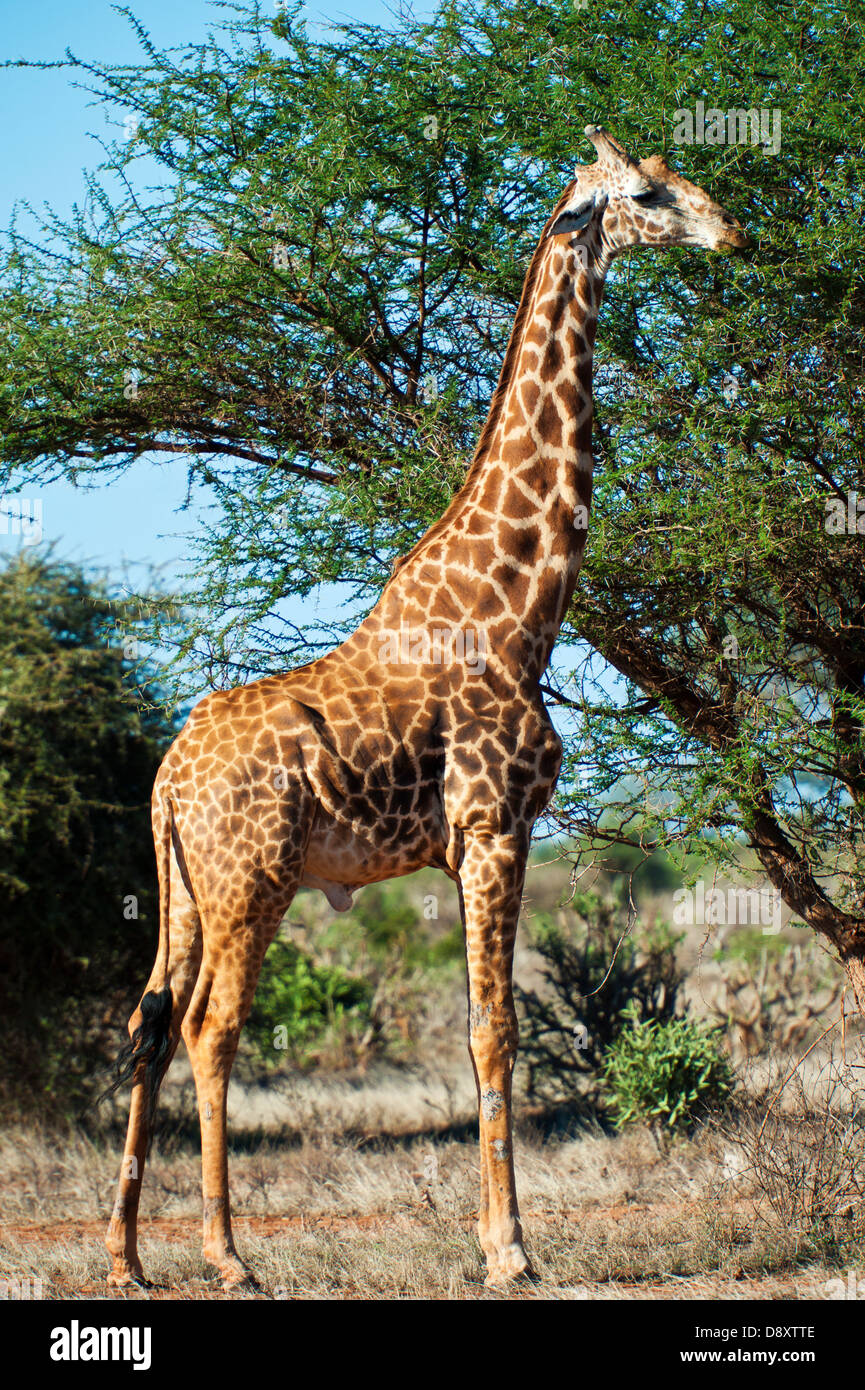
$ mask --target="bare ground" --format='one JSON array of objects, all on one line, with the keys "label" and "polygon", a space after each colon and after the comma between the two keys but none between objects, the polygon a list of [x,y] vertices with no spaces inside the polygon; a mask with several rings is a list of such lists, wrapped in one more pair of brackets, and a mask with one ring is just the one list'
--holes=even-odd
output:
[{"label": "bare ground", "polygon": [[200,1253],[200,1170],[196,1148],[186,1129],[166,1124],[145,1176],[141,1231],[142,1260],[154,1289],[127,1293],[106,1290],[107,1256],[102,1243],[113,1194],[120,1144],[74,1135],[63,1142],[32,1130],[8,1131],[0,1141],[2,1234],[0,1238],[0,1280],[42,1280],[42,1297],[65,1300],[102,1298],[209,1299],[233,1298],[352,1299],[826,1299],[826,1282],[839,1276],[839,1261],[817,1259],[802,1233],[783,1228],[752,1183],[736,1173],[722,1139],[710,1131],[663,1148],[646,1129],[613,1136],[591,1130],[562,1137],[544,1132],[524,1114],[519,1126],[516,1154],[524,1229],[538,1280],[503,1292],[484,1288],[482,1259],[475,1232],[477,1150],[461,1119],[421,1132],[382,1130],[375,1102],[385,1108],[394,1083],[386,1076],[368,1080],[367,1111],[344,1113],[344,1083],[314,1083],[316,1120],[291,1129],[233,1131],[231,1178],[237,1246],[256,1274],[260,1290],[225,1295]]},{"label": "bare ground", "polygon": [[[476,1232],[477,1194],[476,1100],[464,1039],[464,993],[458,980],[452,1000],[441,1002],[416,1054],[426,1065],[371,1068],[367,1075],[335,1074],[276,1078],[264,1086],[232,1085],[229,1104],[230,1171],[236,1243],[259,1281],[259,1290],[225,1294],[201,1255],[199,1158],[192,1087],[186,1058],[178,1058],[163,1091],[165,1119],[145,1176],[140,1233],[142,1258],[152,1290],[110,1291],[104,1285],[109,1263],[103,1243],[122,1149],[123,1102],[110,1138],[94,1139],[77,1130],[63,1139],[31,1125],[0,1134],[0,1295],[17,1281],[38,1280],[45,1299],[408,1299],[677,1300],[826,1299],[828,1281],[865,1268],[865,1242],[851,1236],[833,1247],[771,1206],[761,1185],[716,1130],[704,1129],[690,1139],[663,1146],[645,1129],[613,1136],[593,1127],[561,1131],[533,1116],[524,1100],[518,1108],[515,1158],[525,1236],[537,1278],[505,1291],[487,1289]],[[690,984],[701,999],[718,973],[699,930],[688,934]],[[522,947],[517,958],[518,979],[534,985],[538,960]],[[548,874],[532,880],[536,908],[555,901]],[[804,1067],[817,1083],[817,1057]],[[444,917],[457,909],[442,898]]]}]

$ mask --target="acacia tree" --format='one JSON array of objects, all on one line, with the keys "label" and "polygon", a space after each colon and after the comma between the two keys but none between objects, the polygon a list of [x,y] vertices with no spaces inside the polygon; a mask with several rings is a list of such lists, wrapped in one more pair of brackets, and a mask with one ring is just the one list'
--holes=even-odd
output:
[{"label": "acacia tree", "polygon": [[[9,480],[113,475],[140,453],[158,451],[212,491],[215,519],[196,535],[189,626],[179,643],[177,673],[188,683],[229,683],[306,660],[333,643],[374,599],[394,558],[410,546],[459,486],[490,398],[532,243],[574,160],[587,158],[578,132],[588,120],[606,124],[640,156],[671,146],[681,108],[763,109],[780,117],[780,146],[694,144],[672,155],[745,222],[757,248],[734,262],[688,252],[631,254],[609,276],[596,363],[596,499],[584,568],[547,693],[570,716],[566,765],[551,819],[584,843],[668,844],[734,863],[747,843],[795,913],[835,946],[865,1007],[865,868],[863,864],[865,599],[863,412],[863,146],[848,114],[862,105],[863,19],[816,0],[752,7],[739,0],[575,7],[567,0],[446,3],[429,24],[404,16],[393,31],[351,24],[311,37],[295,9],[276,16],[246,7],[205,43],[160,53],[135,21],[146,57],[138,67],[67,60],[131,136],[110,144],[73,220],[46,219],[39,235],[11,227],[5,268],[3,345],[10,368],[0,407]],[[345,622],[295,627],[279,615],[279,599],[337,581],[352,600]],[[136,160],[162,175],[144,191]]]}]

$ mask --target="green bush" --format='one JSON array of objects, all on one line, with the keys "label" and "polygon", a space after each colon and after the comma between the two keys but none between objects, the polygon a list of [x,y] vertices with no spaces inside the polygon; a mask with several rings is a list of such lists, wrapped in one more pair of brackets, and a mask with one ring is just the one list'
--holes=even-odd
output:
[{"label": "green bush", "polygon": [[372,1056],[386,1053],[394,1061],[409,1052],[424,1014],[435,1009],[437,1000],[465,959],[461,927],[427,919],[400,882],[367,886],[348,914],[328,918],[318,893],[302,893],[293,907],[292,928],[300,942],[279,935],[268,950],[241,1049],[240,1065],[273,1069],[288,1059],[294,1065],[333,1068],[368,1064]]},{"label": "green bush", "polygon": [[629,911],[622,884],[614,895],[603,896],[593,889],[576,894],[567,913],[561,911],[556,919],[544,914],[528,927],[530,943],[540,956],[545,987],[541,991],[514,987],[520,1018],[520,1060],[527,1067],[526,1088],[528,1095],[555,1104],[594,1103],[597,1099],[597,1078],[608,1049],[622,1031],[624,1014],[630,1004],[640,1016],[665,1021],[675,1016],[683,976],[676,962],[676,948],[681,938],[662,922],[625,934]]},{"label": "green bush", "polygon": [[365,1028],[369,1021],[373,989],[368,981],[350,976],[338,967],[317,964],[292,942],[277,938],[266,955],[253,1005],[246,1027],[246,1034],[258,1057],[268,1067],[275,1067],[288,1055],[298,1065],[308,1062],[329,1031],[340,1027],[349,1019],[355,1027]]},{"label": "green bush", "polygon": [[100,1093],[156,954],[158,904],[149,808],[151,788],[163,754],[176,731],[175,720],[161,711],[162,692],[147,661],[136,657],[127,642],[137,620],[139,599],[114,596],[99,579],[42,551],[22,550],[0,566],[0,1112],[5,1121],[35,1113],[51,1122],[74,1115]]},{"label": "green bush", "polygon": [[321,951],[339,952],[339,963],[357,968],[379,980],[383,974],[410,978],[441,966],[462,965],[465,957],[462,929],[460,922],[445,930],[437,922],[424,919],[415,903],[408,896],[404,885],[397,880],[367,886],[358,896],[350,914],[336,918],[318,935],[317,946]]},{"label": "green bush", "polygon": [[681,1018],[664,1021],[641,1020],[632,1008],[625,1013],[627,1025],[609,1048],[602,1071],[603,1080],[610,1093],[607,1103],[617,1129],[633,1122],[642,1122],[665,1127],[671,1131],[687,1129],[701,1113],[724,1106],[733,1090],[733,1075],[729,1062],[719,1049],[719,1029],[704,1022]]}]

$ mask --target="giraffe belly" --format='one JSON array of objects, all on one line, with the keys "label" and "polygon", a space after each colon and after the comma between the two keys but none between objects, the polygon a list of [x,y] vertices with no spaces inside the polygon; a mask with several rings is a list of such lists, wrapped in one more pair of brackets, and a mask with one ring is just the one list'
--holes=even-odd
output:
[{"label": "giraffe belly", "polygon": [[373,823],[363,835],[352,831],[318,807],[308,846],[301,885],[317,888],[324,892],[332,906],[344,911],[351,904],[350,893],[353,888],[407,874],[431,865],[444,867],[446,843],[440,814],[401,817],[397,826],[388,825],[387,830]]}]

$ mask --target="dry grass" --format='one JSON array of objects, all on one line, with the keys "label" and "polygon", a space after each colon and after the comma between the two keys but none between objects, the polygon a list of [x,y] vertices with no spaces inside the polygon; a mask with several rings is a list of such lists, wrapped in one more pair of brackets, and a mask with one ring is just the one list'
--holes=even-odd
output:
[{"label": "dry grass", "polygon": [[[760,1194],[732,1190],[718,1197],[725,1154],[722,1140],[708,1130],[661,1153],[648,1131],[546,1138],[526,1120],[516,1149],[524,1225],[539,1282],[504,1293],[484,1289],[482,1260],[475,1233],[477,1146],[469,1139],[435,1135],[364,1138],[336,1130],[282,1138],[246,1134],[231,1156],[237,1244],[260,1280],[261,1292],[230,1297],[399,1299],[404,1298],[818,1298],[833,1269],[812,1259],[795,1234],[754,1219]],[[5,1133],[0,1144],[3,1232],[0,1242],[0,1278],[41,1278],[44,1297],[64,1299],[106,1297],[107,1256],[102,1245],[116,1175],[117,1147],[74,1135],[62,1142],[31,1129]],[[151,1158],[142,1207],[142,1259],[157,1289],[127,1298],[222,1298],[221,1291],[199,1250],[199,1161],[192,1144],[169,1137]]]},{"label": "dry grass", "polygon": [[[33,1127],[7,1130],[0,1138],[0,1279],[41,1279],[45,1298],[217,1299],[230,1298],[354,1299],[824,1299],[826,1282],[845,1268],[865,1268],[862,1230],[847,1228],[845,1246],[823,1247],[777,1201],[754,1167],[729,1157],[754,1131],[746,1112],[736,1138],[708,1127],[662,1150],[644,1129],[613,1136],[591,1129],[562,1134],[536,1120],[521,1102],[515,1150],[524,1231],[539,1281],[503,1292],[486,1289],[475,1227],[477,1208],[476,1100],[463,1035],[464,998],[456,980],[453,1005],[432,1020],[415,1053],[423,1066],[372,1066],[367,1074],[272,1076],[265,1087],[233,1085],[230,1094],[231,1185],[237,1245],[260,1281],[261,1292],[223,1294],[200,1249],[200,1171],[191,1082],[185,1059],[176,1062],[164,1091],[163,1124],[145,1178],[141,1227],[142,1260],[155,1289],[122,1294],[105,1290],[108,1259],[102,1243],[118,1171],[122,1101],[107,1139],[74,1132],[62,1137]],[[780,1122],[773,1135],[776,1168],[780,1173],[801,1171],[801,1145]],[[690,939],[693,993],[699,1000],[713,968],[697,932]],[[538,965],[522,947],[517,956],[517,978],[530,985]],[[813,1104],[816,1056],[804,1071]],[[816,1130],[828,1144],[834,1131],[828,1122]],[[547,876],[536,876],[534,893],[547,889]]]}]

